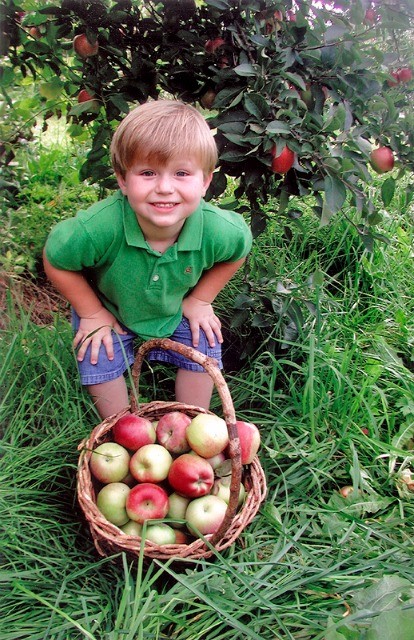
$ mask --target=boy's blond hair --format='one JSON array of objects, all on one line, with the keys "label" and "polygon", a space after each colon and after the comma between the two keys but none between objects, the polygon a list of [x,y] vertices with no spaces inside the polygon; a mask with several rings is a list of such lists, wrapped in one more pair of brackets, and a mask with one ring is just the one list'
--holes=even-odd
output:
[{"label": "boy's blond hair", "polygon": [[211,131],[206,121],[200,113],[192,106],[178,101],[170,100],[158,100],[145,103],[132,110],[117,127],[111,143],[111,160],[115,172],[123,177],[136,161],[155,161],[160,164],[164,164],[176,157],[190,157],[199,162],[205,175],[210,174],[215,168],[217,161],[217,148]]}]

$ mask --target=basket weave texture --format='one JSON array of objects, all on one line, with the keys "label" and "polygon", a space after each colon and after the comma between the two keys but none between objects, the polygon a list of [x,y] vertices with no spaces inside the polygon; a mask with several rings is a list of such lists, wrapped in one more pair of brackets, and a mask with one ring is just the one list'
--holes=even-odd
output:
[{"label": "basket weave texture", "polygon": [[[137,558],[141,553],[148,559],[175,560],[173,561],[207,558],[215,554],[209,545],[220,551],[232,545],[255,516],[266,494],[266,479],[257,455],[250,465],[242,466],[240,460],[240,444],[235,423],[236,418],[232,401],[227,385],[214,359],[210,358],[191,348],[167,339],[155,339],[145,342],[139,349],[132,370],[134,386],[130,396],[130,407],[106,419],[93,429],[89,437],[79,444],[80,455],[78,463],[77,482],[77,494],[79,504],[88,523],[95,546],[100,555],[106,556],[124,552],[130,557]],[[209,546],[203,539],[196,539],[189,544],[178,544],[160,545],[138,537],[125,534],[116,526],[105,519],[96,506],[97,487],[91,474],[89,464],[92,452],[98,445],[112,439],[112,428],[119,418],[130,410],[134,414],[155,421],[166,413],[173,411],[180,411],[192,418],[201,413],[212,413],[202,408],[177,402],[155,401],[139,405],[137,400],[141,367],[146,354],[153,348],[173,350],[202,365],[213,380],[222,402],[223,414],[229,432],[229,456],[231,460],[231,474],[230,501],[223,521],[219,529],[215,534],[208,536]],[[246,497],[241,508],[237,511],[239,485],[242,478],[246,491]]]}]

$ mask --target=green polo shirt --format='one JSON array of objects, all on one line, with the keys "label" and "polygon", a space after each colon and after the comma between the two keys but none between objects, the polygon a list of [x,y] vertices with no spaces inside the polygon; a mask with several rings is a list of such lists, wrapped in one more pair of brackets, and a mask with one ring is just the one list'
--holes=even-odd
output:
[{"label": "green polo shirt", "polygon": [[170,336],[181,321],[182,313],[181,308],[182,300],[197,283],[205,270],[220,262],[233,262],[247,255],[251,247],[252,239],[250,229],[240,214],[219,208],[203,201],[197,209],[185,222],[177,242],[161,254],[150,247],[144,237],[134,212],[131,208],[126,197],[119,191],[106,199],[91,206],[88,210],[79,212],[76,217],[61,221],[52,229],[46,244],[46,256],[53,266],[60,269],[84,272],[105,307],[109,309],[121,323],[144,339]]}]

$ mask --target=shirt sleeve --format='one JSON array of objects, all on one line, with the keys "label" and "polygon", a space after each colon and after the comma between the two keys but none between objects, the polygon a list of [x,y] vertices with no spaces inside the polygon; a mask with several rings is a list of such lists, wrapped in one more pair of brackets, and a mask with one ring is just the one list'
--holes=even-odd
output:
[{"label": "shirt sleeve", "polygon": [[96,265],[100,258],[99,253],[96,246],[86,229],[78,217],[74,217],[60,222],[51,230],[45,245],[45,253],[48,260],[55,268],[73,271],[80,271],[86,268]]}]

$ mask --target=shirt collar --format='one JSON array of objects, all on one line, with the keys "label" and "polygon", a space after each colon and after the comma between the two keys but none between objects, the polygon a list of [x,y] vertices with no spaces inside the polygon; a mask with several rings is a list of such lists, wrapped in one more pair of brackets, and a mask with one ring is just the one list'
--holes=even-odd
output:
[{"label": "shirt collar", "polygon": [[[177,244],[178,251],[199,250],[201,245],[203,230],[203,217],[202,213],[204,201],[202,201],[196,210],[185,222],[178,239]],[[126,240],[128,245],[144,248],[148,250],[148,246],[137,220],[135,213],[129,204],[126,196],[124,196],[123,209],[124,227]]]}]

